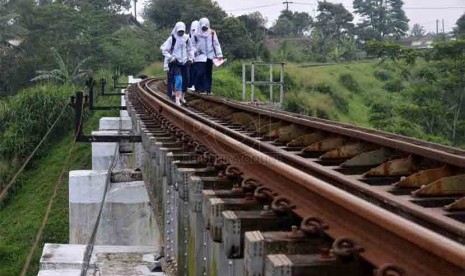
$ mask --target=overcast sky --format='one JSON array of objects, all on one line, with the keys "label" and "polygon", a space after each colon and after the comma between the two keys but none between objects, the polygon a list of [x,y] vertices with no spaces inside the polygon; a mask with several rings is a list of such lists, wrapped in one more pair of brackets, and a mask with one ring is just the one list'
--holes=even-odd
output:
[{"label": "overcast sky", "polygon": [[[446,33],[454,27],[457,20],[465,11],[465,0],[404,0],[404,9],[409,20],[409,25],[411,26],[416,23],[424,26],[427,31],[436,32],[436,19],[440,20],[439,29],[442,30],[442,19],[444,19],[444,25]],[[229,14],[236,16],[251,13],[257,11],[261,12],[268,20],[268,26],[272,25],[279,15],[281,10],[285,9],[285,5],[282,2],[286,0],[229,0],[217,0],[218,4]],[[288,0],[295,3],[289,5],[289,9],[293,11],[306,12],[314,17],[316,13],[317,0]],[[349,11],[353,12],[351,0],[326,0],[329,2],[338,3],[342,3]],[[139,0],[138,3],[140,12],[143,8],[143,4],[148,0]]]}]

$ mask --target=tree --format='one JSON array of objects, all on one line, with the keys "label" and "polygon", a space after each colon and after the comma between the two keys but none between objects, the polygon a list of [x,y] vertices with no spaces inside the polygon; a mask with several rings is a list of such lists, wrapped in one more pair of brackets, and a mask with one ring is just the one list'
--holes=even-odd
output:
[{"label": "tree", "polygon": [[312,26],[313,22],[312,17],[308,13],[304,12],[294,12],[287,10],[283,10],[272,28],[273,34],[280,36],[292,36],[301,37],[305,35],[309,31]]},{"label": "tree", "polygon": [[[312,34],[312,37],[315,42],[312,50],[320,56],[319,60],[322,61],[326,60],[328,56],[332,58],[333,61],[339,61],[343,56],[347,58],[355,56],[350,41],[353,32],[354,26],[352,22],[353,20],[353,16],[350,12],[346,10],[342,4],[337,4],[326,2],[318,2],[318,10],[319,14],[316,18],[315,29]],[[347,51],[341,48],[342,45],[347,46]]]},{"label": "tree", "polygon": [[354,18],[352,14],[347,10],[346,10],[342,4],[335,4],[327,2],[318,2],[318,10],[319,14],[316,19],[315,27],[319,30],[322,38],[328,40],[335,40],[338,45],[341,39],[349,34],[353,31],[354,26],[352,22]]},{"label": "tree", "polygon": [[131,6],[131,0],[57,0],[56,2],[81,10],[84,9],[88,10],[95,9],[105,10],[113,13],[117,13],[130,8]]},{"label": "tree", "polygon": [[374,39],[379,40],[383,40],[387,38],[391,38],[398,39],[404,36],[408,30],[408,20],[402,7],[404,5],[402,0],[353,0],[353,6],[355,13],[361,16],[363,20],[358,27],[360,37],[364,40]]},{"label": "tree", "polygon": [[283,19],[278,19],[272,29],[273,34],[280,37],[292,36],[294,34],[295,26],[293,22],[287,18],[281,18]]},{"label": "tree", "polygon": [[81,61],[71,70],[65,63],[63,59],[56,49],[52,47],[50,50],[53,56],[54,60],[58,66],[58,68],[50,70],[38,70],[35,78],[31,79],[33,82],[45,80],[50,81],[55,81],[62,84],[77,84],[78,81],[82,80],[89,75],[90,71],[83,69],[84,66],[90,58],[86,58]]},{"label": "tree", "polygon": [[463,14],[456,22],[456,28],[454,30],[457,37],[465,37],[465,14]]},{"label": "tree", "polygon": [[424,36],[426,32],[423,26],[422,26],[418,24],[414,24],[411,30],[411,33],[410,33],[412,37],[422,37]]},{"label": "tree", "polygon": [[157,29],[166,29],[164,28],[172,29],[177,22],[180,21],[185,22],[187,26],[193,21],[203,17],[207,17],[213,26],[221,26],[222,21],[226,18],[226,14],[217,3],[210,0],[151,0],[147,9],[144,15],[145,18],[151,20],[155,25]]},{"label": "tree", "polygon": [[255,12],[253,13],[239,16],[237,19],[244,23],[246,30],[251,33],[255,40],[255,38],[263,37],[266,31],[266,26],[265,26],[267,21],[260,12]]},{"label": "tree", "polygon": [[[222,43],[222,47],[224,50],[225,57],[226,56],[237,58],[255,58],[258,54],[258,47],[255,47],[257,42],[255,39],[252,39],[251,35],[247,30],[244,23],[238,19],[233,17],[227,17],[224,22],[221,32],[218,33],[219,38]],[[260,39],[259,43],[263,42]]]},{"label": "tree", "polygon": [[[9,47],[7,51],[0,52],[0,95],[13,94],[23,87],[30,86],[36,71],[43,68],[54,68],[54,60],[50,58],[50,48],[54,47],[61,55],[66,64],[76,64],[88,57],[93,57],[87,65],[91,68],[101,68],[105,66],[111,67],[112,60],[106,60],[105,48],[101,46],[110,39],[111,35],[123,26],[128,24],[125,16],[117,12],[125,8],[129,0],[56,0],[52,1],[44,0],[39,2],[35,0],[16,0],[0,5],[0,31],[1,41],[21,41],[20,45],[16,47]],[[18,31],[19,27],[23,28],[24,32]]]},{"label": "tree", "polygon": [[10,41],[16,39],[21,41],[28,32],[20,23],[20,15],[8,8],[5,4],[1,4],[0,7],[0,56],[10,45]]}]

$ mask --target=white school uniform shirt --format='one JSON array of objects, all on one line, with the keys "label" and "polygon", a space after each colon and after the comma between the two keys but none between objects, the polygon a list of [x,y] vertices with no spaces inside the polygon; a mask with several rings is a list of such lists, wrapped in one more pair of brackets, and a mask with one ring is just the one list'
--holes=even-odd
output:
[{"label": "white school uniform shirt", "polygon": [[[195,49],[195,57],[194,62],[206,62],[208,57],[210,59],[223,57],[221,47],[217,36],[215,32],[210,29],[210,24],[207,18],[202,18],[199,22],[199,26],[196,34],[194,40],[190,43],[192,43]],[[208,27],[208,31],[202,31],[202,27]],[[213,37],[211,36],[213,32]]]},{"label": "white school uniform shirt", "polygon": [[[193,60],[194,56],[194,52],[189,39],[189,35],[185,34],[182,36],[180,36],[176,33],[180,30],[185,30],[185,26],[183,22],[178,22],[172,32],[172,34],[161,46],[162,53],[168,63],[172,62],[175,58],[180,64],[186,64],[188,60]],[[172,52],[171,51],[173,40],[172,41],[173,36],[177,39]]]}]

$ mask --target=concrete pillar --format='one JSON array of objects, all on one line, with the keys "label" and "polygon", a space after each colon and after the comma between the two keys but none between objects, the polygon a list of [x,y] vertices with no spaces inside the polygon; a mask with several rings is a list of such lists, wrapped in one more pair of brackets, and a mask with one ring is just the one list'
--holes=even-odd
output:
[{"label": "concrete pillar", "polygon": [[159,233],[156,220],[150,206],[147,192],[143,181],[112,183],[107,195],[101,222],[97,233],[96,244],[115,245],[129,245],[133,246],[142,245],[146,245],[159,246]]},{"label": "concrete pillar", "polygon": [[[143,181],[111,183],[106,199],[100,224],[97,233],[95,244],[118,245],[158,245],[159,237],[159,233],[156,220],[150,207],[148,195]],[[75,244],[87,244],[90,238],[101,204],[108,175],[106,171],[71,171],[69,177],[69,202],[70,243]]]},{"label": "concrete pillar", "polygon": [[69,230],[70,244],[86,244],[88,242],[97,217],[104,192],[106,180],[109,177],[107,171],[79,170],[81,171],[69,171]]},{"label": "concrete pillar", "polygon": [[128,78],[128,83],[133,84],[141,81],[143,79],[137,78],[135,78],[131,75],[129,75]]},{"label": "concrete pillar", "polygon": [[101,117],[99,121],[99,131],[110,130],[108,131],[115,130],[130,131],[132,128],[132,122],[130,118],[128,117]]},{"label": "concrete pillar", "polygon": [[[130,117],[128,111],[126,110],[120,110],[120,117],[124,118],[129,117]],[[121,106],[126,106],[126,95],[122,95],[121,98]],[[119,91],[123,94],[126,94],[126,89],[121,89],[121,91]]]},{"label": "concrete pillar", "polygon": [[[92,170],[107,170],[110,166],[115,155],[117,146],[117,143],[111,142],[103,142],[99,143],[92,143]],[[118,131],[92,131],[92,135],[118,135]]]}]

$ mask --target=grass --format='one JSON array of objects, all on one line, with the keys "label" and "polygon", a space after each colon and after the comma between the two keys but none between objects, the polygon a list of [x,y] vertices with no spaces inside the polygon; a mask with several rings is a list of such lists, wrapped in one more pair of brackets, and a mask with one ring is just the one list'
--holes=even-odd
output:
[{"label": "grass", "polygon": [[[285,92],[286,100],[285,106],[294,106],[288,110],[313,116],[326,117],[335,120],[369,127],[370,107],[374,101],[387,98],[388,92],[384,89],[385,83],[374,76],[374,72],[379,69],[376,61],[361,61],[361,62],[330,64],[300,64],[290,63],[286,64],[285,71],[288,78],[293,84],[288,83],[288,87]],[[213,77],[213,92],[217,95],[237,100],[242,100],[242,81],[238,72],[240,66],[239,62],[233,62],[219,68],[214,68]],[[162,63],[156,62],[144,69],[143,73],[151,76],[164,77]],[[256,90],[256,98],[260,101],[266,101],[268,97],[268,87]],[[352,87],[345,84],[341,81],[342,77],[347,77],[354,82]],[[246,90],[247,100],[250,100],[250,85],[247,85]],[[269,73],[260,72],[265,76]],[[276,89],[276,96],[279,90]],[[353,87],[358,87],[354,91]]]},{"label": "grass", "polygon": [[[329,85],[333,99],[336,96],[346,100],[348,105],[348,112],[343,112],[333,107],[332,105],[330,114],[332,119],[364,126],[370,126],[368,120],[370,111],[369,107],[375,99],[384,98],[387,92],[383,88],[384,83],[376,78],[373,74],[377,67],[376,62],[364,62],[348,63],[313,66],[309,66],[293,64],[288,64],[285,71],[299,84],[298,93],[308,93],[315,92],[315,87],[322,84]],[[342,85],[339,79],[342,74],[350,74],[361,89],[355,92]],[[321,99],[315,97],[314,101],[310,101],[310,105],[317,109]],[[318,92],[315,94],[323,94]]]},{"label": "grass", "polygon": [[[50,150],[40,158],[36,160],[21,177],[21,189],[15,194],[10,197],[4,208],[0,210],[0,276],[19,275],[30,249],[34,242],[36,234],[43,218],[48,201],[53,192],[53,188],[57,180],[67,156],[68,150],[72,143],[74,133],[70,132],[67,136],[55,144],[50,145]],[[37,275],[39,267],[39,261],[44,243],[68,243],[68,173],[65,173],[64,180],[52,207],[52,211],[40,242],[40,247],[36,251],[27,275]],[[78,143],[75,148],[70,161],[69,170],[86,169],[91,169],[91,144]],[[89,133],[93,129],[97,129],[100,116],[117,116],[116,111],[106,111],[92,114],[85,122],[85,133]],[[119,103],[119,97],[102,97],[97,100],[98,105],[115,105]]]},{"label": "grass", "polygon": [[163,71],[163,63],[161,62],[154,62],[142,70],[141,74],[144,74],[150,77],[166,77],[166,72]]}]

